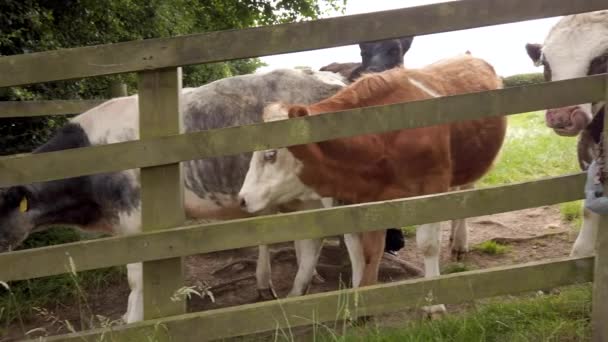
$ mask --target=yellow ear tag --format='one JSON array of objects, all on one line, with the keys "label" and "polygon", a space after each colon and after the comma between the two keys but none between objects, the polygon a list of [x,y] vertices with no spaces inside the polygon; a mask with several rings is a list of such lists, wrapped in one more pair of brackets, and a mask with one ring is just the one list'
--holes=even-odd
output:
[{"label": "yellow ear tag", "polygon": [[19,205],[19,211],[22,213],[26,212],[28,209],[28,202],[26,197],[23,197]]}]

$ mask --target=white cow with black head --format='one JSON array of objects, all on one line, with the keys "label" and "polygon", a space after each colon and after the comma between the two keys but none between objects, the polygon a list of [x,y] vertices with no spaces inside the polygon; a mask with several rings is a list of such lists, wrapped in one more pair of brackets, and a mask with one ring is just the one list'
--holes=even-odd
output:
[{"label": "white cow with black head", "polygon": [[[17,247],[30,233],[59,225],[75,226],[87,230],[103,231],[114,234],[132,234],[140,231],[141,221],[139,170],[121,171],[12,187],[0,190],[0,251],[6,251]],[[297,70],[283,69],[261,74],[238,76],[219,80],[197,88],[183,89],[182,112],[185,132],[190,132],[262,122],[261,112],[266,104],[277,101],[301,103],[314,103],[332,95],[346,84],[339,74],[301,69]],[[232,219],[249,215],[240,210],[237,196],[249,166],[251,153],[183,162],[186,217],[193,219],[202,218]],[[72,119],[45,144],[33,152],[39,153],[135,140],[139,139],[138,96],[134,95],[110,100]],[[322,239],[295,242],[300,265],[290,295],[300,295],[305,292],[312,278],[318,256],[318,247]],[[129,282],[131,288],[125,322],[134,322],[143,319],[141,263],[127,265]],[[267,291],[271,288],[269,256],[267,247],[261,245],[257,271],[257,286],[260,291]],[[291,209],[318,208],[322,205],[318,199],[297,205]]]},{"label": "white cow with black head", "polygon": [[[557,81],[604,73],[608,70],[608,10],[564,16],[550,31],[543,44],[527,44],[526,49],[529,56],[537,66],[543,66],[546,81]],[[565,136],[574,136],[579,135],[578,150],[578,158],[581,169],[585,170],[597,156],[597,149],[604,119],[605,105],[604,101],[595,103],[585,103],[567,107],[548,109],[545,114],[546,125],[554,130],[557,134]],[[582,228],[570,254],[576,256],[592,255],[594,251],[595,239],[600,216],[585,208]]]}]

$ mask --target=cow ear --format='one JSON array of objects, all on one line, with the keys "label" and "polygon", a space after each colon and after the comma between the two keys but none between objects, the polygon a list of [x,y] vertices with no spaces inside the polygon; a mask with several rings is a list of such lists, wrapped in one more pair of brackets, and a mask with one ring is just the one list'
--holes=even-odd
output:
[{"label": "cow ear", "polygon": [[294,106],[289,109],[288,114],[289,118],[294,118],[308,116],[309,114],[309,112],[307,108],[303,106]]},{"label": "cow ear", "polygon": [[411,47],[411,46],[413,42],[414,38],[413,36],[411,37],[404,37],[399,39],[402,46],[402,50],[403,54],[407,53]]},{"label": "cow ear", "polygon": [[542,45],[540,44],[535,44],[527,43],[525,47],[528,55],[532,60],[533,61],[535,66],[539,66],[541,63],[541,59]]}]

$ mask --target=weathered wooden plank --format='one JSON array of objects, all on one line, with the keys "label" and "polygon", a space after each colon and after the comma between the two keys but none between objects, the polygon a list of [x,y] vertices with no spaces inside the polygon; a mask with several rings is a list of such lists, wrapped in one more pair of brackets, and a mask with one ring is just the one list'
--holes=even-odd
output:
[{"label": "weathered wooden plank", "polygon": [[454,274],[426,279],[419,279],[376,285],[362,288],[328,292],[318,294],[193,313],[117,327],[111,331],[102,329],[73,334],[51,337],[46,341],[96,341],[104,332],[107,340],[142,341],[154,335],[154,341],[209,341],[284,328],[310,325],[369,315],[398,311],[408,307],[418,307],[427,305],[426,299],[431,293],[435,303],[455,304],[478,299],[588,282],[592,279],[593,265],[593,257],[585,258],[563,258],[550,261],[534,262],[513,266],[506,266]]},{"label": "weathered wooden plank", "polygon": [[[599,342],[608,341],[608,312],[608,216],[601,216],[598,231],[596,236],[595,253],[595,261],[592,310],[592,340]],[[608,120],[604,120],[603,135],[603,143],[604,151],[608,151]],[[608,184],[604,184],[604,194],[608,194]],[[607,88],[605,98],[608,99],[608,77],[606,77]]]},{"label": "weathered wooden plank", "polygon": [[547,108],[590,102],[604,98],[605,83],[602,74],[573,80],[555,82],[440,98],[393,105],[361,108],[330,114],[237,127],[233,127],[137,141],[83,148],[18,157],[0,157],[0,187],[136,168],[154,166],[188,160],[225,155],[325,140],[332,138],[387,131],[396,129],[429,126],[447,122],[467,120],[489,116],[519,113]]},{"label": "weathered wooden plank", "polygon": [[55,115],[78,114],[86,111],[108,100],[51,100],[47,101],[0,101],[0,118],[15,117],[25,117],[49,115]]},{"label": "weathered wooden plank", "polygon": [[20,55],[0,57],[0,87],[10,86],[128,72],[261,56],[355,44],[359,41],[369,41],[408,35],[420,35],[464,29],[604,9],[608,7],[605,0],[535,0],[462,0],[424,6],[290,24],[188,35],[171,38],[153,39]]},{"label": "weathered wooden plank", "polygon": [[[139,122],[141,139],[172,134],[179,134],[183,132],[182,117],[180,113],[180,102],[182,87],[182,77],[181,68],[173,68],[154,71],[142,72],[138,74],[138,81],[140,118]],[[154,231],[182,225],[185,221],[184,208],[183,177],[181,163],[143,168],[140,175],[141,183],[141,203],[142,226],[144,231]],[[143,262],[144,319],[150,319],[183,313],[186,311],[185,301],[172,301],[171,297],[183,284],[183,267],[182,258]]]},{"label": "weathered wooden plank", "polygon": [[577,200],[583,198],[584,174],[576,174],[510,185],[382,202],[355,205],[311,211],[306,211],[215,223],[189,226],[185,227],[124,237],[116,237],[0,254],[0,280],[6,281],[19,280],[65,273],[69,255],[73,258],[76,270],[80,271],[142,261],[148,261],[267,244],[373,230],[385,227],[394,227],[485,215]]}]

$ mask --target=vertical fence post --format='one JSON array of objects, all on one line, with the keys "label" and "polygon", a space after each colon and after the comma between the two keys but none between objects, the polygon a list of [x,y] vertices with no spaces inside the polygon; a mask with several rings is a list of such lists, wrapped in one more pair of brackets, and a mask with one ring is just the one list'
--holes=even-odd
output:
[{"label": "vertical fence post", "polygon": [[[182,121],[180,111],[180,98],[182,86],[182,77],[181,68],[169,68],[159,70],[139,72],[138,77],[139,107],[140,113],[140,139],[182,133]],[[145,168],[141,168],[141,192],[142,226],[144,231],[163,229],[183,224],[185,219],[183,204],[182,172],[180,163]],[[170,299],[177,289],[183,286],[183,268],[182,257],[143,263],[144,320],[184,313],[185,309],[185,301],[172,302]]]},{"label": "vertical fence post", "polygon": [[[592,341],[603,342],[608,341],[608,216],[601,216],[596,238],[595,253],[595,259],[593,285],[592,306]],[[605,118],[602,132],[604,153],[608,152],[608,120]],[[605,96],[607,102],[608,100],[608,75],[607,73],[605,85]],[[604,184],[604,197],[608,192],[608,184]]]},{"label": "vertical fence post", "polygon": [[117,82],[112,82],[110,85],[109,94],[111,98],[121,97],[126,96],[128,95],[127,90],[127,85],[124,83],[116,81]]}]

